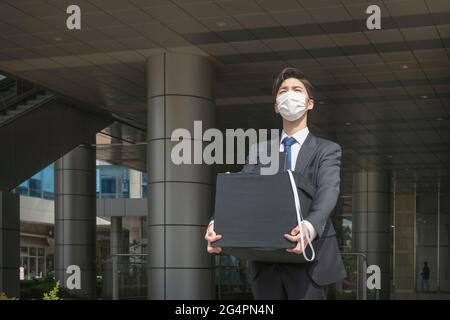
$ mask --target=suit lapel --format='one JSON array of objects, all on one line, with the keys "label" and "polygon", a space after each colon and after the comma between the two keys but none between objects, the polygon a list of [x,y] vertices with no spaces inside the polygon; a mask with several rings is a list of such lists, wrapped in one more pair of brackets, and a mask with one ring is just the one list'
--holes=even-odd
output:
[{"label": "suit lapel", "polygon": [[295,167],[295,171],[302,173],[305,169],[314,153],[317,145],[315,137],[310,131],[301,147],[297,158]]},{"label": "suit lapel", "polygon": [[[314,153],[317,146],[316,139],[314,135],[310,131],[306,138],[299,151],[295,167],[295,171],[302,173],[305,169]],[[278,172],[282,172],[286,170],[287,166],[287,156],[286,152],[279,152],[279,163]],[[273,140],[268,140],[268,151],[270,155],[270,151],[271,153],[270,142]]]}]

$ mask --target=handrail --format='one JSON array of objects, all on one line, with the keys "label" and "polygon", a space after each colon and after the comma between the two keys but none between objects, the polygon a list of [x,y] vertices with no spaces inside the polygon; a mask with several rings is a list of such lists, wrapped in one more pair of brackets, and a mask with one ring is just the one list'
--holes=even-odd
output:
[{"label": "handrail", "polygon": [[5,90],[5,89],[10,87],[16,85],[17,81],[12,79],[6,78],[1,80],[0,81],[0,90]]},{"label": "handrail", "polygon": [[[365,279],[364,275],[366,274],[365,271],[367,263],[367,257],[365,254],[357,252],[350,252],[346,253],[341,253],[342,256],[353,256],[357,257],[356,265],[357,283],[356,300],[367,300],[367,288]],[[219,257],[219,265],[217,266],[219,270],[239,270],[239,266],[226,266],[222,265],[222,254]],[[220,275],[218,281],[218,298],[220,301],[222,292],[221,291],[221,287],[222,283]],[[362,264],[362,268],[360,268],[360,259],[361,257],[363,262]],[[249,269],[248,266],[247,264],[247,269]],[[248,260],[247,261],[248,264]]]},{"label": "handrail", "polygon": [[[357,269],[356,273],[357,275],[357,300],[367,300],[367,292],[366,281],[363,282],[365,273],[365,267],[367,264],[367,257],[365,254],[357,252],[348,252],[346,253],[341,253],[342,256],[353,256],[357,257],[356,267]],[[112,285],[113,283],[113,300],[117,300],[119,296],[118,290],[119,288],[117,275],[118,271],[117,265],[118,263],[117,258],[120,257],[145,256],[147,256],[150,254],[142,253],[132,253],[124,254],[116,253],[110,255],[110,258],[104,260],[104,262],[112,260],[113,266],[112,274],[113,278]],[[361,273],[359,259],[362,258],[363,264],[362,272]],[[221,295],[220,289],[221,285],[220,276],[219,278],[219,300]],[[219,268],[221,269],[224,267],[231,267],[229,266],[222,266],[219,259]]]},{"label": "handrail", "polygon": [[150,254],[139,253],[135,253],[125,254],[113,253],[115,254],[111,254],[111,256],[147,256]]},{"label": "handrail", "polygon": [[2,126],[19,118],[23,116],[29,112],[38,108],[48,102],[57,98],[56,97],[55,95],[51,95],[46,98],[38,102],[29,108],[20,113],[19,113],[14,117],[4,120],[1,124]]},{"label": "handrail", "polygon": [[[0,103],[1,101],[0,110],[1,112],[1,105],[3,105],[5,109],[6,108],[7,108],[5,101],[6,101],[17,95],[17,82],[18,81],[7,78],[3,78],[5,79],[0,80]],[[14,92],[5,95],[2,91],[10,90],[9,89],[9,87],[15,87],[15,88]]]},{"label": "handrail", "polygon": [[16,92],[11,92],[13,93],[6,94],[6,95],[2,93],[0,93],[0,101],[4,106],[5,109],[7,109],[7,107],[5,103],[5,101],[9,100],[10,99],[15,96],[16,96]]},{"label": "handrail", "polygon": [[118,260],[116,260],[120,257],[130,257],[135,256],[139,257],[144,256],[148,256],[148,254],[142,253],[132,253],[126,254],[116,253],[112,253],[110,259],[105,259],[104,263],[105,262],[111,260],[112,264],[112,300],[118,300],[119,298],[119,283],[118,272],[119,274],[118,265]]},{"label": "handrail", "polygon": [[[346,255],[349,256],[356,256],[357,258],[356,268],[357,268],[356,272],[357,276],[357,300],[367,300],[367,288],[366,281],[362,281],[366,278],[362,275],[366,274],[365,270],[367,267],[367,257],[365,254],[357,252],[350,252],[346,253],[341,253],[342,256]],[[360,270],[359,258],[363,258],[363,270],[361,273]]]},{"label": "handrail", "polygon": [[22,94],[9,99],[4,103],[3,108],[0,105],[0,112],[3,111],[7,110],[10,107],[18,103],[23,101],[36,94],[40,91],[42,91],[42,90],[35,88],[34,88],[27,91]]}]

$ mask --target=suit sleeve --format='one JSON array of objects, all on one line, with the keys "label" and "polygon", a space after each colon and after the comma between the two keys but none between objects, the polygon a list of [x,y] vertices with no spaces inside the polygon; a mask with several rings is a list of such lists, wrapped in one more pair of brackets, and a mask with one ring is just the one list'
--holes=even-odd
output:
[{"label": "suit sleeve", "polygon": [[306,219],[313,225],[318,237],[322,236],[327,221],[337,202],[340,190],[340,173],[341,155],[342,153],[341,148],[338,144],[332,143],[327,147],[322,156],[319,164],[317,182],[317,188],[312,202],[310,211]]}]

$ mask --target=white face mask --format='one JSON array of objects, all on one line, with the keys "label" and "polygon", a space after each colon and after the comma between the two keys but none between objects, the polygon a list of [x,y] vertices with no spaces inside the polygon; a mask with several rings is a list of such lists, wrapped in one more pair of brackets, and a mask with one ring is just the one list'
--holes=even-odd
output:
[{"label": "white face mask", "polygon": [[289,91],[276,98],[276,103],[278,110],[283,118],[289,121],[294,121],[300,118],[305,113],[306,109],[306,95],[298,92],[293,91]]}]

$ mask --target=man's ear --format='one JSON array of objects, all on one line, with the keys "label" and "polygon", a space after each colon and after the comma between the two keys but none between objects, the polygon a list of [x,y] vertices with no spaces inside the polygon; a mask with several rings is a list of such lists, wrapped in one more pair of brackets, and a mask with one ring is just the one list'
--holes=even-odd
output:
[{"label": "man's ear", "polygon": [[279,113],[279,110],[276,103],[274,103],[274,109],[275,113]]},{"label": "man's ear", "polygon": [[314,106],[314,100],[309,98],[308,99],[307,106],[307,110],[312,110]]}]

